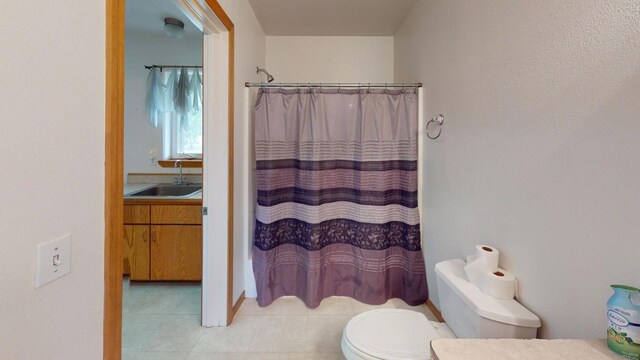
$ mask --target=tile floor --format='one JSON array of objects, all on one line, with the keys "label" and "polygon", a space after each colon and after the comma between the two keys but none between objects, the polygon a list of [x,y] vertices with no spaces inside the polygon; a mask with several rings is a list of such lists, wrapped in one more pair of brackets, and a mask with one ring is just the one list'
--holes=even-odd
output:
[{"label": "tile floor", "polygon": [[435,321],[434,317],[425,305],[412,307],[397,299],[389,300],[386,304],[375,306],[360,303],[350,298],[338,297],[326,298],[317,309],[308,309],[301,300],[294,297],[282,297],[266,308],[260,308],[254,299],[245,299],[230,327],[220,328],[200,328],[200,284],[162,283],[140,283],[130,284],[125,280],[123,296],[123,360],[250,360],[254,359],[267,360],[275,359],[282,360],[321,360],[343,359],[340,348],[340,341],[343,328],[347,321],[356,314],[375,308],[406,308],[424,313],[429,319]]}]

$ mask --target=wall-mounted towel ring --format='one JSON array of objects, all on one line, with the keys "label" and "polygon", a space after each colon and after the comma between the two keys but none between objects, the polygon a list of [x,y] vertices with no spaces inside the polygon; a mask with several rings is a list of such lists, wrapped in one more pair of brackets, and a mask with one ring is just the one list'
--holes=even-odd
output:
[{"label": "wall-mounted towel ring", "polygon": [[[444,122],[444,117],[441,113],[428,121],[426,125],[426,129],[427,137],[431,139],[438,139],[441,134],[442,130],[442,126]],[[432,123],[437,123],[438,125],[438,133],[433,136],[430,134],[429,129],[429,125]]]}]

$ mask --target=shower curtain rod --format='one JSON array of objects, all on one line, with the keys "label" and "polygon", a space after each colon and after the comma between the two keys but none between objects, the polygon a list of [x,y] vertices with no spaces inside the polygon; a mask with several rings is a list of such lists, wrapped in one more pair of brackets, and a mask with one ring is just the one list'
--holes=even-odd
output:
[{"label": "shower curtain rod", "polygon": [[200,65],[158,65],[154,64],[152,65],[144,65],[145,69],[160,68],[160,69],[165,68],[179,68],[183,67],[188,68],[202,68],[202,66]]},{"label": "shower curtain rod", "polygon": [[246,82],[244,87],[260,87],[264,88],[283,87],[293,87],[291,88],[307,87],[344,88],[354,87],[359,88],[383,88],[422,87],[423,83],[254,83]]}]

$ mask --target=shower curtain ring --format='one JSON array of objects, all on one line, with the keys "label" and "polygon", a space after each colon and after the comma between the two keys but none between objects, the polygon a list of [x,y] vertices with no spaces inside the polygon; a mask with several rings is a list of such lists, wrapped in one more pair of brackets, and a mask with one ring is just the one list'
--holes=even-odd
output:
[{"label": "shower curtain ring", "polygon": [[384,93],[386,93],[384,94],[388,93],[387,86],[388,88],[387,83],[385,83]]},{"label": "shower curtain ring", "polygon": [[341,84],[338,84],[338,91],[336,92],[341,93]]},{"label": "shower curtain ring", "polygon": [[405,93],[404,87],[404,83],[402,83],[401,86],[401,93]]},{"label": "shower curtain ring", "polygon": [[367,93],[371,93],[371,83],[368,83],[368,89]]}]

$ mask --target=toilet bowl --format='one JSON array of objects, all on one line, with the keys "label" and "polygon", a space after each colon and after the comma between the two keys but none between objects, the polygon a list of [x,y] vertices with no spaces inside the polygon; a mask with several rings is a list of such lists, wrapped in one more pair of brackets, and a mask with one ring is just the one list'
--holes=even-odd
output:
[{"label": "toilet bowl", "polygon": [[464,271],[465,262],[459,259],[454,259],[438,263],[435,268],[440,309],[446,324],[431,322],[421,313],[409,310],[395,309],[382,309],[367,311],[352,318],[345,327],[341,342],[343,354],[347,360],[409,359],[416,360],[430,358],[429,344],[432,339],[449,337],[470,338],[513,338],[522,339],[535,338],[537,331],[541,324],[539,318],[515,300],[501,300],[485,294],[469,281]]},{"label": "toilet bowl", "polygon": [[445,324],[432,323],[421,313],[409,310],[399,309],[378,309],[365,312],[356,316],[349,321],[344,329],[341,344],[343,354],[347,360],[411,359],[420,360],[430,358],[429,345],[432,339],[444,337],[454,337]]}]

